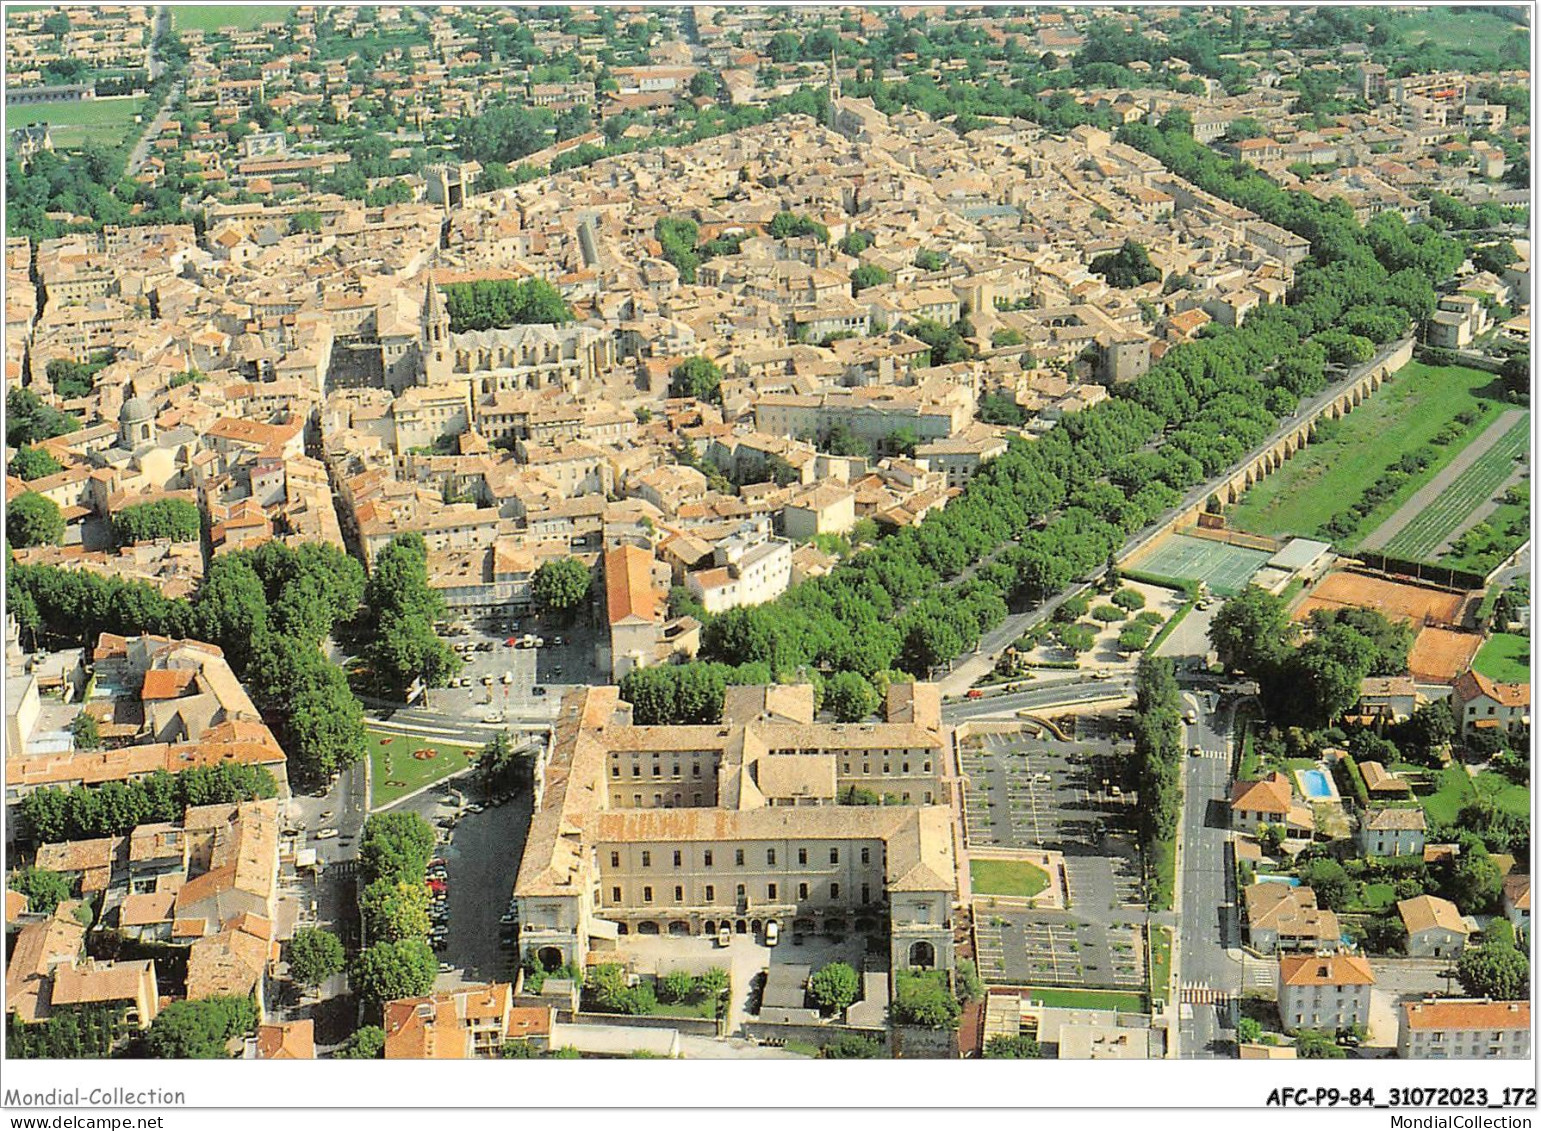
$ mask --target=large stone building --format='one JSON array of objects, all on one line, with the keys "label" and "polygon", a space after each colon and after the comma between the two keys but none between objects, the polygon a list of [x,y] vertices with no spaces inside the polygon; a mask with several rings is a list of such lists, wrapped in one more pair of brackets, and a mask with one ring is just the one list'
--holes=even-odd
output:
[{"label": "large stone building", "polygon": [[[809,933],[888,917],[892,968],[952,968],[956,872],[947,765],[949,739],[934,684],[900,684],[890,689],[884,723],[816,724],[811,686],[734,687],[727,690],[721,725],[639,726],[613,686],[573,690],[563,701],[549,757],[538,769],[536,808],[515,888],[522,944],[549,966],[583,962],[591,950],[612,949],[618,936],[761,931],[769,923]],[[890,794],[894,805],[839,804],[857,789]]]},{"label": "large stone building", "polygon": [[1486,999],[1431,999],[1402,1003],[1399,1020],[1398,1056],[1402,1058],[1441,1059],[1529,1059],[1531,1040],[1530,1003],[1526,1001],[1493,1001]]}]

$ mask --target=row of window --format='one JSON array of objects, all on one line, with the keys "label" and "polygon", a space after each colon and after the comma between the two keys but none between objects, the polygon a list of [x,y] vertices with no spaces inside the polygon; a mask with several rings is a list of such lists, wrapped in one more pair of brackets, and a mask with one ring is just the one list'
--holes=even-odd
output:
[{"label": "row of window", "polygon": [[[849,776],[853,773],[851,760],[842,761],[842,773]],[[860,772],[864,775],[872,774],[872,764],[868,762],[862,762]],[[889,774],[894,773],[891,762],[885,761],[882,765],[882,774]],[[899,773],[908,775],[911,771],[911,762],[902,762]],[[920,773],[931,773],[931,763],[928,759],[922,763]]]},{"label": "row of window", "polygon": [[[767,866],[776,866],[778,857],[776,848],[766,848],[765,853]],[[746,860],[746,849],[734,849],[735,866],[744,867]],[[797,853],[797,864],[807,866],[809,857],[808,848],[798,848]],[[652,867],[652,850],[641,850],[641,867]],[[672,853],[672,865],[676,868],[683,867],[683,851],[675,849]],[[703,851],[703,867],[714,866],[714,850],[708,849]],[[860,852],[860,862],[865,865],[871,863],[871,847],[861,847]],[[621,857],[619,851],[611,851],[610,856],[610,866],[614,869],[621,868]],[[832,847],[828,850],[830,865],[839,865],[839,847]]]},{"label": "row of window", "polygon": [[[773,902],[779,898],[779,885],[775,882],[768,882],[765,886],[765,899]],[[680,907],[685,903],[684,887],[676,884],[673,888],[673,904]],[[865,906],[871,901],[871,885],[863,882],[860,886],[860,902]],[[809,900],[810,885],[806,882],[799,882],[797,886],[797,900]],[[704,901],[708,904],[715,902],[715,885],[707,884],[704,888]],[[611,902],[618,905],[624,903],[621,886],[612,886]],[[646,884],[642,889],[643,903],[652,903],[654,899],[654,888]],[[840,883],[832,882],[828,886],[830,900],[840,899]],[[742,901],[747,897],[746,884],[737,884],[735,893],[737,900]]]},{"label": "row of window", "polygon": [[[701,778],[701,766],[699,762],[694,762],[691,767],[691,777],[696,778]],[[621,778],[621,766],[617,763],[611,763],[611,778]],[[632,778],[640,778],[642,774],[642,768],[640,764],[632,763]],[[677,778],[682,777],[680,763],[673,763],[671,776]],[[651,776],[656,778],[662,776],[660,765],[655,762],[651,769]]]}]

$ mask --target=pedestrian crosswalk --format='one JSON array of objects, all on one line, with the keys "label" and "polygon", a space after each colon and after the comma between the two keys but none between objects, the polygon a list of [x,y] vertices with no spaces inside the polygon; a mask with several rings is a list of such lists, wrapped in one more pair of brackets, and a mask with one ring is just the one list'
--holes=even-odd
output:
[{"label": "pedestrian crosswalk", "polygon": [[1203,1004],[1223,1007],[1231,1004],[1233,996],[1225,991],[1194,983],[1184,983],[1181,992],[1181,1002],[1189,1004]]},{"label": "pedestrian crosswalk", "polygon": [[1200,749],[1197,756],[1205,758],[1214,759],[1228,760],[1230,756],[1228,752],[1224,750]]}]

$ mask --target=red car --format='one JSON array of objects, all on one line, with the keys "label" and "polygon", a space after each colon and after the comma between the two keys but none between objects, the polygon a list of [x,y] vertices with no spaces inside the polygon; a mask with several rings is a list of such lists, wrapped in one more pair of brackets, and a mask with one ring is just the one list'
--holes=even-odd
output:
[{"label": "red car", "polygon": [[977,699],[982,698],[984,693],[981,689],[975,688],[968,691],[966,697],[969,699]]},{"label": "red car", "polygon": [[447,890],[447,883],[442,880],[435,880],[429,879],[427,885],[433,893],[441,893]]},{"label": "red car", "polygon": [[506,646],[511,647],[517,647],[519,642],[519,637],[510,636],[512,637],[507,638],[505,642]]}]

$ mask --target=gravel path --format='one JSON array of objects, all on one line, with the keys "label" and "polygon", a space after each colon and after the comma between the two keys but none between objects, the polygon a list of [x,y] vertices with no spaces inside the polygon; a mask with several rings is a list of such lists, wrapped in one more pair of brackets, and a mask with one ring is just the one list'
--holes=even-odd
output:
[{"label": "gravel path", "polygon": [[1480,436],[1459,453],[1433,480],[1420,489],[1363,541],[1360,548],[1368,550],[1377,550],[1383,547],[1416,518],[1434,504],[1438,497],[1487,451],[1500,441],[1527,410],[1510,408],[1490,423]]}]

